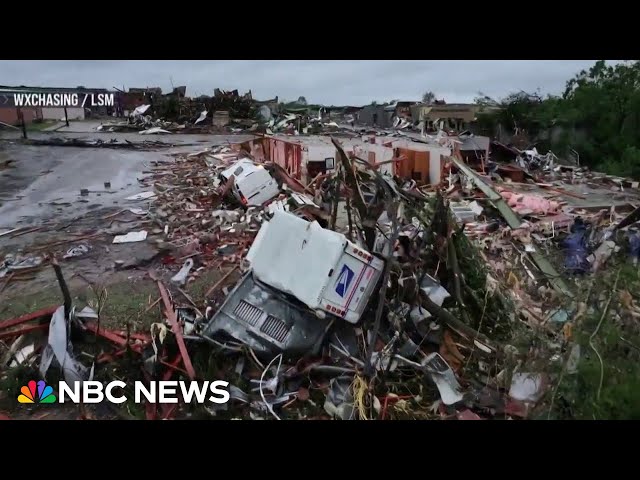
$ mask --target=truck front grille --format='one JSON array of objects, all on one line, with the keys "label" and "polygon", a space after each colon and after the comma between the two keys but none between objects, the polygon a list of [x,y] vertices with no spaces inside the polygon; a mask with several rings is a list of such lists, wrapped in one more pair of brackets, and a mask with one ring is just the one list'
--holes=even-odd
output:
[{"label": "truck front grille", "polygon": [[280,343],[284,343],[285,339],[286,339],[289,332],[289,327],[281,320],[276,317],[269,315],[265,321],[262,325],[260,329],[262,332],[268,335]]},{"label": "truck front grille", "polygon": [[262,310],[243,300],[241,300],[235,308],[233,312],[237,317],[252,326],[256,326],[257,323],[263,313]]}]

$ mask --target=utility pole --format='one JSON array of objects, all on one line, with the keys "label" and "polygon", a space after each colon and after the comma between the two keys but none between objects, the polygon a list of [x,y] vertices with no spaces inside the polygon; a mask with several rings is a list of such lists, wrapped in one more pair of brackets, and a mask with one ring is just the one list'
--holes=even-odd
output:
[{"label": "utility pole", "polygon": [[24,140],[25,139],[27,139],[27,133],[25,121],[23,112],[21,108],[17,108],[17,112],[19,117],[21,121],[22,132]]},{"label": "utility pole", "polygon": [[67,109],[68,108],[64,107],[65,119],[66,127],[69,127],[69,125]]}]

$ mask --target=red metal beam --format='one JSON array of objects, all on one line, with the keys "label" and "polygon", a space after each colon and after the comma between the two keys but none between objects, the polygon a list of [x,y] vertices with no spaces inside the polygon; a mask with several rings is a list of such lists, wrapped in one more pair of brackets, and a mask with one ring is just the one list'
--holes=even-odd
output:
[{"label": "red metal beam", "polygon": [[194,369],[189,356],[175,311],[172,306],[166,288],[159,279],[157,282],[165,308],[165,312],[168,320],[171,325],[172,329],[177,341],[179,350],[182,357],[185,368],[191,380],[194,380],[196,376]]},{"label": "red metal beam", "polygon": [[161,364],[166,366],[170,368],[163,374],[163,381],[167,381],[170,380],[174,370],[178,371],[182,373],[188,373],[183,370],[177,367],[181,360],[181,356],[177,355],[175,359],[170,363],[162,361],[161,360]]},{"label": "red metal beam", "polygon": [[100,329],[96,322],[85,322],[85,328],[90,331],[122,347],[126,347],[127,343],[126,339],[125,339],[114,333],[101,327]]},{"label": "red metal beam", "polygon": [[53,315],[53,314],[59,307],[59,305],[49,307],[12,319],[3,321],[0,325],[0,329],[4,329],[49,315]]},{"label": "red metal beam", "polygon": [[38,324],[40,325],[30,326],[24,327],[19,329],[0,333],[0,339],[8,338],[28,333],[34,331],[39,330],[48,329],[49,324]]},{"label": "red metal beam", "polygon": [[[85,328],[95,334],[104,338],[121,347],[127,347],[127,340],[119,335],[113,331],[99,327],[96,322],[85,322]],[[135,343],[128,344],[130,349],[137,352],[141,352],[143,345]]]},{"label": "red metal beam", "polygon": [[[129,334],[129,338],[132,339],[136,340],[140,340],[146,343],[151,342],[151,338],[148,334],[138,333],[133,333],[133,332]],[[125,339],[127,338],[127,335],[126,331],[122,330],[111,330],[111,332]],[[160,299],[158,299],[159,303]]]}]

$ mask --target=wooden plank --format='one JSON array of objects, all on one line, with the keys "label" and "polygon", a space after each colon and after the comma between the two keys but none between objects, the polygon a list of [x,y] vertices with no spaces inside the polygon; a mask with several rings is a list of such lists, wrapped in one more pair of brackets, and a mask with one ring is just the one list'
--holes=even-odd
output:
[{"label": "wooden plank", "polygon": [[175,310],[171,304],[166,288],[162,282],[158,280],[157,284],[165,307],[165,313],[174,333],[184,365],[190,379],[194,380],[196,376],[190,357],[187,350]]}]

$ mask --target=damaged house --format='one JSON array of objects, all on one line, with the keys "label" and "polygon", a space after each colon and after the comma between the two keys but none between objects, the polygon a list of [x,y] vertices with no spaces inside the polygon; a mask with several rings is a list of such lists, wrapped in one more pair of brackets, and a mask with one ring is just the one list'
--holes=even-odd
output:
[{"label": "damaged house", "polygon": [[396,101],[393,103],[385,107],[385,112],[390,116],[390,120],[394,128],[405,128],[409,126],[413,123],[411,108],[414,105],[419,102],[411,101]]},{"label": "damaged house", "polygon": [[138,88],[132,87],[124,94],[122,99],[124,112],[126,116],[135,110],[135,109],[144,105],[153,105],[154,99],[160,98],[162,94],[162,90],[160,87],[144,88]]},{"label": "damaged house", "polygon": [[[41,384],[63,378],[107,382],[117,378],[144,382],[221,378],[228,383],[228,400],[219,403],[182,398],[172,404],[143,397],[139,405],[64,405],[76,417],[168,419],[197,418],[252,419],[354,419],[505,420],[558,417],[573,407],[573,394],[562,398],[561,382],[577,374],[579,361],[587,362],[592,389],[597,392],[610,370],[594,347],[624,345],[623,365],[635,360],[637,341],[599,331],[600,325],[638,326],[637,265],[640,261],[640,193],[638,182],[593,172],[532,147],[522,150],[464,130],[476,120],[477,105],[405,102],[361,107],[327,107],[297,103],[278,105],[278,97],[260,103],[248,94],[216,89],[212,97],[187,98],[181,86],[168,95],[132,90],[144,102],[123,126],[141,134],[162,133],[170,140],[118,141],[115,134],[90,142],[69,135],[56,145],[87,149],[77,156],[108,162],[124,151],[111,178],[101,169],[99,179],[85,180],[77,203],[60,209],[57,188],[47,192],[57,214],[24,219],[17,214],[0,227],[0,293],[10,300],[0,319],[0,371],[27,380],[19,395],[0,396],[0,418],[34,413],[15,402],[34,403]],[[26,289],[38,291],[56,275],[61,299],[28,312],[12,311],[13,305],[28,308]],[[36,206],[27,189],[49,189],[51,182],[34,182],[15,194],[3,212],[30,213]],[[64,281],[97,266],[93,282],[87,281],[90,297]],[[34,139],[22,153],[31,157],[34,149],[53,141]],[[125,279],[123,294],[106,281],[111,276]],[[90,214],[78,215],[106,198],[115,200]],[[51,162],[51,178],[65,173]],[[17,153],[25,145],[14,142],[9,146]],[[370,128],[343,125],[353,120]],[[161,109],[161,102],[171,103],[175,110]],[[176,118],[161,118],[159,114],[172,111]],[[176,139],[184,131],[198,135]],[[74,150],[58,148],[59,156]]]},{"label": "damaged house", "polygon": [[425,130],[428,132],[436,132],[441,129],[455,131],[459,132],[468,129],[471,124],[476,120],[476,116],[481,107],[474,104],[416,104],[411,107],[412,117],[415,122],[425,122]]},{"label": "damaged house", "polygon": [[361,125],[372,126],[383,128],[390,128],[392,124],[391,119],[391,115],[388,114],[386,110],[386,105],[371,104],[363,107],[358,113],[357,123]]},{"label": "damaged house", "polygon": [[474,135],[468,132],[464,132],[457,136],[451,137],[455,143],[455,151],[466,164],[470,165],[479,170],[483,170],[485,165],[489,158],[491,140],[490,142],[490,137]]}]

